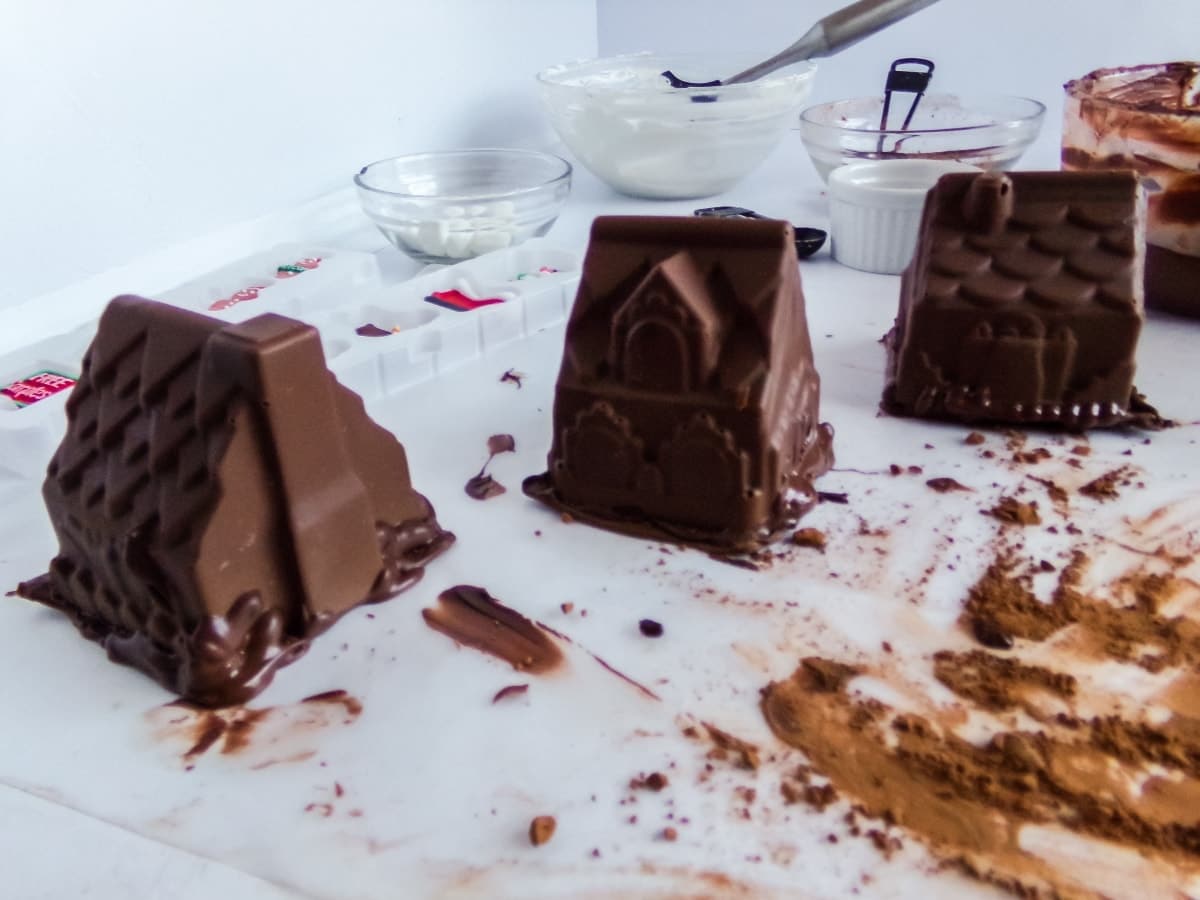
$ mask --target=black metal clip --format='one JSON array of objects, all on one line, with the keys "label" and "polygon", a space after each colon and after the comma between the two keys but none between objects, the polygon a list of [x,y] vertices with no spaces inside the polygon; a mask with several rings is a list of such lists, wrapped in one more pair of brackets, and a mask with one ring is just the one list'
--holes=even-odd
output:
[{"label": "black metal clip", "polygon": [[[885,85],[884,99],[879,128],[880,132],[887,132],[893,92],[910,93],[915,95],[899,129],[894,130],[907,130],[916,112],[918,105],[930,82],[936,65],[930,60],[922,58],[900,58],[891,63]],[[881,133],[878,140],[877,152],[882,153],[885,135]],[[907,66],[917,68],[901,68]]]}]

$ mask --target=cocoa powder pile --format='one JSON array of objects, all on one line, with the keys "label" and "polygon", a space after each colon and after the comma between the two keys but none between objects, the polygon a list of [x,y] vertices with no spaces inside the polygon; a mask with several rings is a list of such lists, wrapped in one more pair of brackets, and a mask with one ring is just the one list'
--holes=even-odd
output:
[{"label": "cocoa powder pile", "polygon": [[[1200,720],[1178,710],[1165,721],[1140,721],[1120,715],[1079,715],[1082,686],[1073,674],[1021,660],[1021,652],[1072,630],[1072,646],[1087,658],[1119,660],[1155,673],[1174,666],[1190,672],[1200,661],[1200,627],[1187,619],[1160,614],[1181,585],[1171,574],[1136,572],[1115,585],[1113,602],[1087,595],[1079,586],[1090,560],[1078,550],[1059,574],[1049,603],[1031,593],[1032,573],[1020,573],[1010,557],[999,557],[967,594],[960,622],[967,634],[1001,635],[1012,652],[945,650],[932,655],[932,675],[968,705],[998,716],[996,729],[983,744],[964,741],[931,707],[927,716],[901,712],[853,690],[853,678],[870,670],[830,659],[806,658],[789,679],[770,684],[762,693],[762,711],[773,732],[784,742],[804,752],[809,763],[784,782],[785,799],[821,808],[842,796],[860,813],[909,830],[949,865],[1022,895],[1081,896],[1096,890],[1077,869],[1055,864],[1021,845],[1022,828],[1034,825],[1066,830],[1082,837],[1134,849],[1162,884],[1182,884],[1185,877],[1200,876]],[[810,790],[810,773],[829,782]]]}]

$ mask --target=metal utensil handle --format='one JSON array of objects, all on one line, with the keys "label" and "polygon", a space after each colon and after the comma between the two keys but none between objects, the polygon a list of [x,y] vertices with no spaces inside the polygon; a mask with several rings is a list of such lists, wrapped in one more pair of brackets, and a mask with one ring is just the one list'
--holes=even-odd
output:
[{"label": "metal utensil handle", "polygon": [[752,81],[785,66],[805,60],[834,54],[932,4],[938,0],[861,0],[829,15],[819,21],[795,43],[777,55],[729,78],[722,80],[722,84],[736,84]]},{"label": "metal utensil handle", "polygon": [[835,12],[821,20],[826,37],[827,48],[824,55],[831,55],[844,49],[912,14],[932,4],[937,0],[858,0],[860,1]]}]

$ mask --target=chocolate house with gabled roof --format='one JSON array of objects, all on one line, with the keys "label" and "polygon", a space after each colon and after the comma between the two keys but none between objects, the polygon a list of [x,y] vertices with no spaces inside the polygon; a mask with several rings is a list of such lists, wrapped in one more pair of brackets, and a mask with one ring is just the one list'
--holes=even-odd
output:
[{"label": "chocolate house with gabled roof", "polygon": [[338,384],[327,370],[317,330],[292,319],[266,314],[236,326],[139,297],[113,299],[104,313],[69,402],[67,432],[50,465],[42,493],[61,547],[47,575],[21,585],[18,592],[66,612],[85,635],[101,642],[113,659],[138,667],[180,695],[208,706],[242,702],[265,688],[275,668],[299,656],[311,638],[359,603],[383,599],[417,580],[425,562],[449,546],[454,536],[440,529],[430,505],[411,485],[404,449],[392,435],[369,419],[360,398]]},{"label": "chocolate house with gabled roof", "polygon": [[915,257],[902,278],[899,314],[886,342],[889,358],[882,407],[891,413],[986,423],[1053,424],[1075,429],[1129,422],[1140,402],[1133,387],[1136,348],[1143,319],[1142,274],[1144,257],[1143,208],[1138,181],[1132,171],[951,174],[943,177],[928,195]]},{"label": "chocolate house with gabled roof", "polygon": [[711,218],[601,217],[595,221],[571,318],[555,396],[553,440],[547,474],[526,480],[526,492],[580,518],[622,531],[682,541],[727,552],[753,551],[790,524],[816,499],[810,482],[832,464],[831,430],[818,422],[819,377],[814,369],[791,227],[785,222]]}]

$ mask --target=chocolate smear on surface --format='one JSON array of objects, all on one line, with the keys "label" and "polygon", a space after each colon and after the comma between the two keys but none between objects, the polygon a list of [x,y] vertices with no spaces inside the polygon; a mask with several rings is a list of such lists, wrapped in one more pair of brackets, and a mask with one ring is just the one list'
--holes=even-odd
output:
[{"label": "chocolate smear on surface", "polygon": [[491,475],[484,473],[479,473],[467,481],[464,490],[467,495],[476,500],[486,500],[505,493],[507,489],[501,484],[495,481]]},{"label": "chocolate smear on surface", "polygon": [[336,689],[303,698],[300,702],[306,704],[332,704],[341,705],[349,716],[355,718],[363,712],[363,705],[360,700],[342,689]]},{"label": "chocolate smear on surface", "polygon": [[502,384],[506,382],[515,384],[519,390],[522,386],[525,375],[510,368],[508,369],[500,376],[499,380]]},{"label": "chocolate smear on surface", "polygon": [[421,610],[426,624],[457,642],[474,648],[509,663],[515,669],[539,675],[553,670],[563,662],[563,653],[544,628],[512,609],[504,605],[482,588],[468,585],[459,585],[440,593],[437,607]]},{"label": "chocolate smear on surface", "polygon": [[356,328],[355,333],[360,336],[369,337],[386,337],[391,336],[393,332],[370,323],[366,323]]},{"label": "chocolate smear on surface", "polygon": [[527,683],[509,685],[500,689],[492,698],[491,703],[495,704],[508,698],[523,695],[528,692],[529,688]]},{"label": "chocolate smear on surface", "polygon": [[489,454],[493,457],[501,453],[508,452],[514,452],[516,448],[515,439],[512,434],[502,433],[493,435],[489,437],[487,443]]},{"label": "chocolate smear on surface", "polygon": [[973,490],[952,478],[946,477],[936,477],[926,481],[926,485],[938,493],[945,493],[955,491],[969,492]]},{"label": "chocolate smear on surface", "polygon": [[493,478],[486,470],[495,456],[502,453],[515,451],[515,440],[511,434],[497,434],[489,437],[487,443],[489,455],[480,471],[467,482],[464,489],[468,496],[477,500],[486,500],[505,493],[507,489]]}]

